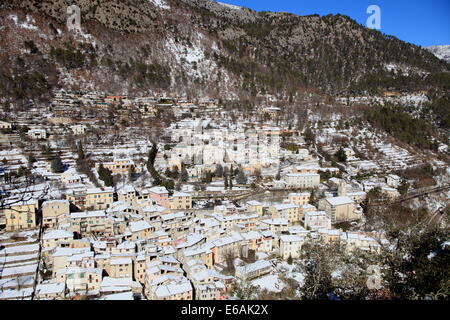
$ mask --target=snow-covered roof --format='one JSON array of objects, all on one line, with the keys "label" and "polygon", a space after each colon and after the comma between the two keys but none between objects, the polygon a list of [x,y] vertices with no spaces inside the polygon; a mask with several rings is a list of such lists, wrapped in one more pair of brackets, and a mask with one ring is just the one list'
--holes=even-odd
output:
[{"label": "snow-covered roof", "polygon": [[102,287],[111,287],[122,286],[131,287],[133,282],[132,278],[131,277],[125,278],[120,278],[104,277],[101,284]]},{"label": "snow-covered roof", "polygon": [[288,225],[289,223],[287,219],[281,218],[277,218],[273,219],[269,219],[261,220],[261,222],[266,224],[273,225]]},{"label": "snow-covered roof", "polygon": [[180,264],[179,263],[179,262],[175,257],[171,255],[166,255],[168,256],[164,256],[160,257],[160,261],[164,263]]},{"label": "snow-covered roof", "polygon": [[258,206],[262,205],[259,201],[253,200],[249,200],[251,201],[247,201],[246,204],[250,206]]},{"label": "snow-covered roof", "polygon": [[240,273],[249,273],[264,269],[273,267],[272,266],[272,265],[269,261],[265,260],[259,260],[255,262],[244,266],[240,266],[236,267],[236,270]]},{"label": "snow-covered roof", "polygon": [[311,173],[290,173],[285,176],[290,177],[313,177],[320,176],[319,174]]},{"label": "snow-covered roof", "polygon": [[191,197],[191,195],[187,193],[181,192],[174,192],[173,197]]},{"label": "snow-covered roof", "polygon": [[126,185],[117,193],[122,194],[124,194],[131,193],[136,191],[134,187],[131,185]]},{"label": "snow-covered roof", "polygon": [[347,196],[344,196],[340,197],[326,198],[326,201],[332,205],[332,206],[336,206],[341,205],[350,204],[354,203],[352,199]]},{"label": "snow-covered roof", "polygon": [[42,295],[51,294],[60,294],[64,292],[65,288],[65,283],[49,283],[45,284],[41,283],[42,284],[38,284],[36,289],[37,289],[38,294]]},{"label": "snow-covered roof", "polygon": [[122,244],[117,245],[117,249],[134,249],[136,247],[136,243],[134,242],[129,241],[125,241],[125,242],[120,243]]},{"label": "snow-covered roof", "polygon": [[310,211],[305,213],[305,217],[308,216],[326,216],[326,212],[324,211]]},{"label": "snow-covered roof", "polygon": [[158,194],[167,194],[168,192],[166,188],[164,187],[154,186],[156,187],[153,187],[147,190],[150,192]]},{"label": "snow-covered roof", "polygon": [[132,259],[130,258],[120,258],[118,259],[112,259],[110,262],[111,265],[125,265],[130,264],[132,263]]},{"label": "snow-covered roof", "polygon": [[71,203],[67,200],[49,200],[45,201],[42,205],[44,207],[55,204],[63,204],[68,205]]},{"label": "snow-covered roof", "polygon": [[114,191],[115,190],[111,187],[106,187],[102,188],[90,188],[86,190],[86,193],[89,194],[108,193],[113,193]]},{"label": "snow-covered roof", "polygon": [[289,203],[285,203],[287,204],[278,204],[274,205],[274,208],[278,211],[286,210],[290,209],[299,208],[297,205]]},{"label": "snow-covered roof", "polygon": [[126,292],[105,295],[98,299],[100,300],[134,300],[132,291],[128,291]]},{"label": "snow-covered roof", "polygon": [[73,238],[74,234],[75,233],[65,230],[48,230],[44,233],[43,238],[44,240],[48,240],[66,238]]},{"label": "snow-covered roof", "polygon": [[205,236],[195,233],[191,233],[186,236],[186,237],[176,241],[176,248],[178,249],[183,248],[190,247],[200,242],[205,239]]},{"label": "snow-covered roof", "polygon": [[296,235],[281,235],[280,237],[280,241],[285,242],[300,242],[304,239]]},{"label": "snow-covered roof", "polygon": [[137,232],[148,229],[152,228],[150,224],[146,221],[144,220],[140,220],[142,221],[133,221],[129,224],[131,232]]},{"label": "snow-covered roof", "polygon": [[95,211],[77,212],[75,212],[71,213],[71,219],[87,218],[100,217],[105,217],[106,215],[106,213],[102,210],[95,210]]},{"label": "snow-covered roof", "polygon": [[178,282],[173,282],[166,285],[156,286],[158,287],[153,287],[152,290],[156,296],[161,298],[183,293],[187,292],[192,291],[192,286],[190,282],[185,277],[186,281]]}]

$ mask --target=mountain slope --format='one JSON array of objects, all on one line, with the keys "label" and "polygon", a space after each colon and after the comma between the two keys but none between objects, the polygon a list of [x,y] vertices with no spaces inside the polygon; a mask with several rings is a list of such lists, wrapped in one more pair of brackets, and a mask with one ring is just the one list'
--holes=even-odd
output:
[{"label": "mountain slope", "polygon": [[450,63],[450,45],[443,45],[439,46],[432,46],[425,48],[437,56],[438,58]]},{"label": "mountain slope", "polygon": [[[30,99],[46,101],[49,89],[65,85],[77,89],[98,89],[110,92],[143,94],[149,90],[160,90],[191,95],[204,95],[229,98],[271,93],[293,96],[304,88],[315,88],[327,93],[363,92],[376,93],[380,90],[390,89],[412,91],[442,86],[448,78],[449,64],[436,58],[432,53],[419,47],[365,28],[346,16],[298,16],[286,13],[256,12],[249,9],[231,7],[208,0],[121,0],[117,1],[101,0],[49,0],[45,1],[23,0],[13,0],[0,5],[0,62],[2,66],[0,76],[0,94],[4,97],[2,102],[22,103]],[[78,4],[82,12],[82,34],[71,32],[65,26],[67,5]]]}]

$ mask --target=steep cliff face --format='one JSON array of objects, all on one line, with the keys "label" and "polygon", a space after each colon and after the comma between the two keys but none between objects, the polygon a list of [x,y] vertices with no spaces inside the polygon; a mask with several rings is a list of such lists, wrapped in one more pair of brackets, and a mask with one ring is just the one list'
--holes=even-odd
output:
[{"label": "steep cliff face", "polygon": [[[448,74],[449,65],[426,50],[372,30],[367,29],[345,16],[298,16],[286,13],[259,12],[206,0],[122,0],[118,1],[98,0],[13,0],[0,5],[0,93],[4,102],[45,101],[50,89],[60,86],[84,89],[93,88],[111,92],[144,94],[150,90],[161,90],[198,96],[205,95],[228,98],[269,93],[280,93],[292,96],[307,86],[331,94],[347,92],[375,92],[385,89],[393,89],[411,91],[438,86]],[[69,31],[66,25],[68,5],[77,4],[81,10],[81,32]]]}]

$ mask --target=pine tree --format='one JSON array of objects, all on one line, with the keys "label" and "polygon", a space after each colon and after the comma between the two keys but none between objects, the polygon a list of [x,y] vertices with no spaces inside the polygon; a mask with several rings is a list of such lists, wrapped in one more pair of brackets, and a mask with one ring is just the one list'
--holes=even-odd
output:
[{"label": "pine tree", "polygon": [[405,196],[408,192],[410,186],[409,185],[407,181],[405,180],[403,180],[401,185],[398,188],[398,192],[399,190],[400,195]]},{"label": "pine tree", "polygon": [[237,174],[236,180],[238,184],[243,184],[243,185],[247,184],[247,178],[243,170],[241,170],[240,172],[239,170],[238,176]]},{"label": "pine tree", "polygon": [[207,171],[206,174],[206,183],[211,183],[212,181],[212,173],[209,171]]},{"label": "pine tree", "polygon": [[277,174],[275,178],[277,180],[281,180],[281,171],[279,167]]},{"label": "pine tree", "polygon": [[343,148],[341,147],[335,154],[335,156],[339,162],[346,162],[347,158],[347,156]]},{"label": "pine tree", "polygon": [[185,182],[187,182],[189,178],[189,175],[186,168],[184,167],[186,166],[183,166],[180,174],[180,181]]},{"label": "pine tree", "polygon": [[85,158],[85,156],[82,143],[81,140],[78,145],[77,151],[78,155],[78,160],[84,160]]},{"label": "pine tree", "polygon": [[51,168],[53,173],[60,173],[64,172],[64,166],[61,159],[59,155],[58,155],[52,160],[51,164]]},{"label": "pine tree", "polygon": [[147,168],[152,177],[154,181],[153,180],[154,185],[161,185],[163,182],[159,174],[154,167],[154,163],[157,155],[158,150],[156,144],[153,144],[153,145],[148,155]]},{"label": "pine tree", "polygon": [[129,181],[133,182],[136,174],[135,166],[133,165],[129,168],[128,173],[128,177]]},{"label": "pine tree", "polygon": [[292,265],[293,261],[293,259],[291,255],[290,254],[287,260],[287,263],[290,265]]},{"label": "pine tree", "polygon": [[178,179],[179,177],[179,170],[177,166],[174,166],[170,177],[174,179]]},{"label": "pine tree", "polygon": [[216,177],[220,177],[222,176],[224,171],[222,166],[221,164],[217,164],[216,166],[215,173],[214,173]]},{"label": "pine tree", "polygon": [[112,173],[109,169],[105,168],[104,168],[103,164],[100,164],[98,171],[99,176],[102,181],[104,181],[105,185],[109,187],[114,186],[114,182],[113,178]]}]

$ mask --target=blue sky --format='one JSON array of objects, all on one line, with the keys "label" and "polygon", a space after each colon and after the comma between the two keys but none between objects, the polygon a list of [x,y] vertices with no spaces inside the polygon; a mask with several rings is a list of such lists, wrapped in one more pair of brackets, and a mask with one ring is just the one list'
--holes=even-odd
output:
[{"label": "blue sky", "polygon": [[367,18],[371,15],[366,13],[368,6],[373,5],[378,5],[381,10],[381,32],[386,34],[393,35],[402,40],[423,46],[440,45],[450,45],[450,0],[430,0],[426,1],[412,0],[306,0],[219,0],[220,2],[247,7],[257,11],[280,11],[289,12],[301,15],[317,14],[321,15],[334,14],[340,13],[349,16],[365,26]]}]

